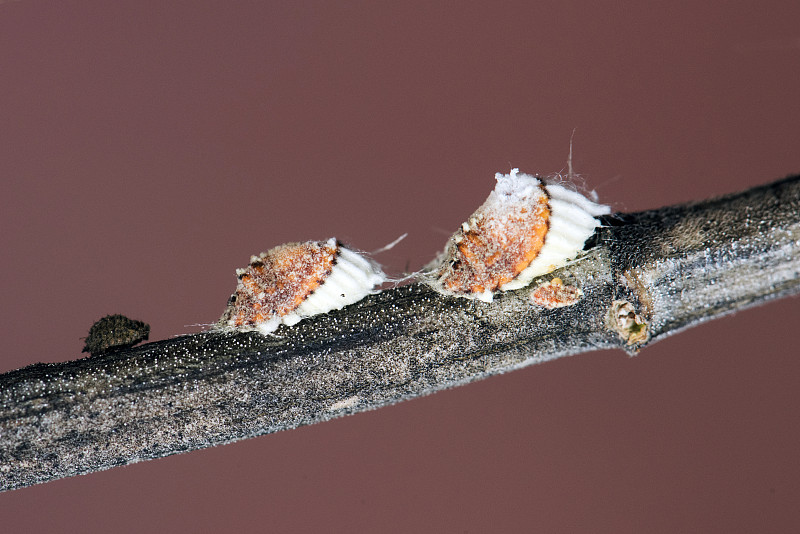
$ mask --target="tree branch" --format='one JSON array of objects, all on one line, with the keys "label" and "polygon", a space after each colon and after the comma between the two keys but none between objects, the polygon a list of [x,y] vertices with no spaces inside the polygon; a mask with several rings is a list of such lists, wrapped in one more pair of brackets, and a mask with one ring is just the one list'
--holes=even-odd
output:
[{"label": "tree branch", "polygon": [[[200,333],[147,344],[120,352],[56,364],[36,364],[0,376],[0,489],[6,490],[225,443],[372,409],[543,361],[587,351],[617,347],[632,353],[678,330],[764,301],[800,292],[800,175],[716,200],[608,217],[587,256],[519,290],[498,295],[492,303],[445,297],[420,284],[386,290],[342,310],[279,329],[272,338],[253,333]],[[545,298],[530,299],[538,284],[557,276],[564,282]],[[561,290],[575,297],[574,287],[582,292],[575,304],[552,308]]]}]

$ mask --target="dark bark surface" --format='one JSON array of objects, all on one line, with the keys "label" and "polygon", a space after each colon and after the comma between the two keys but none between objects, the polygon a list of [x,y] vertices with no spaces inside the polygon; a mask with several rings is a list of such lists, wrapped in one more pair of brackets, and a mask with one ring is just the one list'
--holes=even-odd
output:
[{"label": "dark bark surface", "polygon": [[[800,176],[713,200],[637,213],[609,215],[584,257],[518,290],[498,295],[492,303],[446,297],[419,283],[380,292],[344,309],[277,330],[274,336],[211,332],[189,335],[79,360],[55,364],[38,364],[0,375],[0,489],[6,490],[229,442],[372,409],[550,359],[598,349],[619,347],[631,353],[683,328],[768,300],[800,292]],[[572,305],[550,309],[532,303],[531,294],[538,284],[557,276],[569,287],[578,287],[583,295]]]}]

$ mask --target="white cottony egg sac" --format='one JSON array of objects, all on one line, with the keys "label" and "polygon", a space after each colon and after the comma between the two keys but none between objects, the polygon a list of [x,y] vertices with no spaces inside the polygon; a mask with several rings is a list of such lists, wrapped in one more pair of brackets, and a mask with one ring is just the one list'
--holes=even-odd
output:
[{"label": "white cottony egg sac", "polygon": [[277,329],[280,324],[293,325],[305,318],[339,309],[359,301],[375,291],[375,287],[385,282],[387,278],[378,265],[363,255],[346,247],[333,238],[326,241],[311,241],[281,245],[251,258],[249,266],[237,270],[238,285],[216,327],[243,330],[255,330],[267,335]]},{"label": "white cottony egg sac", "polygon": [[432,287],[441,293],[491,302],[495,292],[517,289],[527,286],[535,277],[546,274],[563,265],[580,254],[586,242],[600,224],[596,217],[610,213],[610,207],[596,203],[560,184],[548,183],[537,177],[525,174],[514,169],[508,174],[496,174],[497,185],[486,200],[457,231],[449,240],[439,265],[429,282]]},{"label": "white cottony egg sac", "polygon": [[[547,182],[514,169],[508,174],[496,174],[497,185],[486,200],[451,237],[433,272],[422,276],[423,280],[443,294],[492,302],[495,292],[524,288],[537,276],[548,273],[577,257],[600,224],[598,216],[610,213],[610,208],[596,203],[565,185]],[[280,245],[252,258],[248,266],[237,270],[237,287],[215,329],[255,330],[263,334],[273,333],[281,324],[292,326],[306,318],[330,312],[358,302],[388,280],[381,268],[371,259],[332,238],[325,241],[310,241]]]}]

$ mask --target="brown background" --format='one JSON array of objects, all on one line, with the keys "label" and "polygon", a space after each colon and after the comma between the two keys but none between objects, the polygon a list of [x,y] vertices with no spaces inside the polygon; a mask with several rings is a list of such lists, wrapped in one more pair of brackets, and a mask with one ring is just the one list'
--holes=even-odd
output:
[{"label": "brown background", "polygon": [[[0,371],[78,357],[90,323],[111,312],[149,321],[153,340],[193,331],[217,318],[235,285],[234,273],[251,255],[283,242],[335,236],[370,251],[408,231],[406,241],[378,258],[392,273],[418,268],[443,247],[446,237],[489,194],[495,171],[557,172],[564,170],[573,128],[576,171],[616,210],[633,211],[736,191],[800,171],[800,6],[795,1],[673,2],[661,9],[639,2],[391,3],[305,2],[301,8],[257,2],[0,2],[0,242],[2,255]],[[102,532],[252,530],[297,531],[470,532],[539,530],[546,532],[787,532],[800,527],[799,351],[796,347],[800,303],[790,298],[684,332],[629,358],[621,352],[592,353],[545,364],[374,412],[220,447],[0,494],[3,531]]]}]

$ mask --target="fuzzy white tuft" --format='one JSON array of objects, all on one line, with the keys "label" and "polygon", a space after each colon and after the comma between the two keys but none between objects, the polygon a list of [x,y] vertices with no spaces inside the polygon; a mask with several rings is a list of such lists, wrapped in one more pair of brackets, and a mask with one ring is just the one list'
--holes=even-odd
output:
[{"label": "fuzzy white tuft", "polygon": [[500,287],[503,291],[519,289],[528,285],[534,278],[548,273],[563,265],[580,254],[586,242],[601,224],[595,217],[610,213],[610,207],[594,203],[582,195],[557,184],[549,184],[544,187],[549,195],[550,217],[548,223],[549,227],[542,248],[534,260],[513,280]]},{"label": "fuzzy white tuft", "polygon": [[[337,260],[326,280],[293,311],[282,317],[283,322],[288,325],[295,324],[304,318],[329,312],[356,303],[368,295],[375,292],[374,288],[386,282],[387,278],[378,265],[359,253],[353,251],[339,244]],[[328,241],[335,243],[335,238]]]}]

